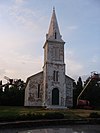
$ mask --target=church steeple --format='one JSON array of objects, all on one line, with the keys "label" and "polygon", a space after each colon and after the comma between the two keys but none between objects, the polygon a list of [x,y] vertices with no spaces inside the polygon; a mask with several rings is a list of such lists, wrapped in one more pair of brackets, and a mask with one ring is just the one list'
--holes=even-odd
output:
[{"label": "church steeple", "polygon": [[55,8],[53,8],[53,11],[50,24],[48,33],[46,37],[46,40],[57,41],[63,42],[63,39],[62,41],[61,37],[58,24],[57,21],[55,10]]}]

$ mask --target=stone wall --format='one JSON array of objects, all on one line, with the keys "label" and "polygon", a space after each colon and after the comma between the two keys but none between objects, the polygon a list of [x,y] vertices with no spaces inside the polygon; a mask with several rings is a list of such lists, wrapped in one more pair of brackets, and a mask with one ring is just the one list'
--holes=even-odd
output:
[{"label": "stone wall", "polygon": [[73,86],[73,82],[74,80],[67,76],[66,77],[66,103],[67,107],[72,107],[73,105],[73,88],[74,90]]},{"label": "stone wall", "polygon": [[43,99],[42,101],[43,97],[43,72],[41,72],[28,78],[27,81],[25,92],[25,106],[42,106],[42,103]]}]

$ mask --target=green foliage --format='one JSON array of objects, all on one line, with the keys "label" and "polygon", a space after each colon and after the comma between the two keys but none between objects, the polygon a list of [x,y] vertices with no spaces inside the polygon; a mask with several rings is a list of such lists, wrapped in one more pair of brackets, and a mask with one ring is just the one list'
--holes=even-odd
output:
[{"label": "green foliage", "polygon": [[44,118],[44,115],[41,113],[35,113],[29,112],[29,113],[21,115],[20,116],[20,120],[39,120]]},{"label": "green foliage", "polygon": [[29,112],[25,114],[8,114],[4,116],[5,115],[0,116],[0,122],[8,121],[12,121],[27,120],[34,120],[49,119],[63,119],[64,118],[64,114],[63,113],[55,112],[48,112],[44,114],[45,113],[37,113]]},{"label": "green foliage", "polygon": [[83,83],[81,77],[79,77],[77,83],[77,88],[79,94],[82,90],[83,88]]},{"label": "green foliage", "polygon": [[90,113],[89,117],[92,118],[100,118],[100,114],[97,113],[97,112],[94,112]]},{"label": "green foliage", "polygon": [[[94,108],[99,108],[100,106],[100,82],[99,84],[98,79],[95,79],[91,80],[91,81],[85,90],[82,94],[80,98],[81,99],[83,99],[84,101],[84,99],[89,101],[90,102],[90,106],[92,106]],[[81,77],[79,77],[76,85],[76,89],[73,90],[73,98],[74,108],[77,107],[77,103],[76,105],[77,101],[77,98],[82,90],[83,89],[83,85]],[[84,86],[87,84],[90,79],[90,76],[85,82]]]},{"label": "green foliage", "polygon": [[8,83],[7,85],[5,85],[4,91],[1,91],[0,94],[0,105],[3,106],[1,105],[6,106],[20,106],[24,105],[24,92],[25,86],[24,82],[19,79],[20,80],[18,80],[11,85],[9,87]]},{"label": "green foliage", "polygon": [[[49,119],[64,119],[62,118],[67,119],[79,119],[86,118],[93,112],[94,112],[94,110],[90,110],[76,109],[59,110],[47,110],[39,108],[30,108],[15,106],[0,106],[0,122],[7,121],[17,121],[30,120],[34,120]],[[97,112],[99,115],[100,113],[100,112],[98,109],[97,111],[95,109],[95,112]]]},{"label": "green foliage", "polygon": [[95,109],[96,108],[100,107],[100,85],[99,85],[97,80],[95,79],[96,80],[92,80],[91,82],[84,93],[84,98],[90,101],[91,107],[92,105]]},{"label": "green foliage", "polygon": [[44,117],[44,118],[49,119],[63,119],[64,118],[64,114],[59,112],[49,112],[45,114]]},{"label": "green foliage", "polygon": [[77,98],[82,90],[83,90],[83,83],[81,77],[79,77],[77,83],[76,84],[74,83],[73,97],[73,107],[76,108],[77,104]]}]

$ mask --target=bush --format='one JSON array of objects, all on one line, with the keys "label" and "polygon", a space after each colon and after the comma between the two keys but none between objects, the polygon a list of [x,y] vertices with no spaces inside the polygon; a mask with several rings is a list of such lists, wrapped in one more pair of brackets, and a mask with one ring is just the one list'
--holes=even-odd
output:
[{"label": "bush", "polygon": [[63,119],[64,118],[64,114],[63,114],[59,112],[49,112],[45,114],[44,117],[46,119]]},{"label": "bush", "polygon": [[23,120],[34,120],[43,119],[44,116],[43,115],[38,113],[39,114],[29,113],[28,114],[24,114],[20,116],[20,119]]},{"label": "bush", "polygon": [[89,117],[92,118],[100,118],[100,114],[97,113],[97,112],[94,112],[90,113]]}]

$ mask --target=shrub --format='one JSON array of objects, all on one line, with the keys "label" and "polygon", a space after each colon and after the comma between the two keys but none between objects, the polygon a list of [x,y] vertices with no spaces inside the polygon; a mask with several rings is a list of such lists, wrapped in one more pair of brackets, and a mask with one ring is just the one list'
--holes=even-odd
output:
[{"label": "shrub", "polygon": [[97,112],[94,112],[90,113],[89,117],[92,118],[100,118],[100,114],[97,113]]},{"label": "shrub", "polygon": [[64,118],[64,114],[63,114],[59,112],[47,112],[49,113],[45,113],[44,118],[47,119],[63,119]]},{"label": "shrub", "polygon": [[43,119],[44,118],[43,114],[38,113],[34,114],[36,113],[30,113],[32,112],[25,114],[24,114],[20,116],[20,119],[23,120],[36,120]]},{"label": "shrub", "polygon": [[38,113],[36,114],[35,115],[34,119],[40,120],[38,119],[44,119],[44,115],[40,113]]}]

